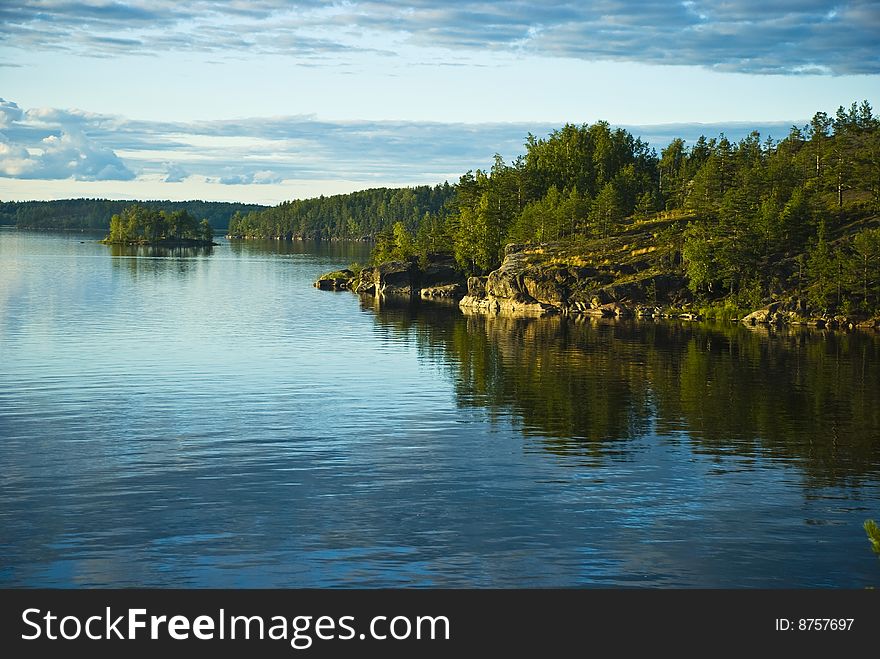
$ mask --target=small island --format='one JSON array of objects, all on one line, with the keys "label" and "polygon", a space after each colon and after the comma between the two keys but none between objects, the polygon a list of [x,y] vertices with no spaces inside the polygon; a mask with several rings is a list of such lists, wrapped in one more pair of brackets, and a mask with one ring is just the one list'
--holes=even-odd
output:
[{"label": "small island", "polygon": [[109,234],[100,242],[106,244],[121,245],[146,245],[168,247],[209,247],[217,245],[213,240],[213,229],[206,218],[199,221],[186,210],[174,211],[170,213],[140,205],[127,206],[120,214],[115,214],[111,217]]}]

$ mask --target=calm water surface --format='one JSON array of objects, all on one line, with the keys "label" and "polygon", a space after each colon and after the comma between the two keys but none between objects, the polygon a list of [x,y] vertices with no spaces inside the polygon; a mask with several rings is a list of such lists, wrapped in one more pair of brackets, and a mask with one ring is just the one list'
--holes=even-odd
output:
[{"label": "calm water surface", "polygon": [[79,235],[55,235],[2,229],[0,247],[0,586],[200,586],[204,587],[443,586],[855,587],[880,584],[880,565],[861,528],[864,519],[880,517],[880,340],[862,335],[792,333],[771,336],[740,327],[497,319],[464,316],[455,307],[382,303],[310,287],[317,274],[365,257],[364,246],[226,242],[211,251],[156,252],[105,247]]}]

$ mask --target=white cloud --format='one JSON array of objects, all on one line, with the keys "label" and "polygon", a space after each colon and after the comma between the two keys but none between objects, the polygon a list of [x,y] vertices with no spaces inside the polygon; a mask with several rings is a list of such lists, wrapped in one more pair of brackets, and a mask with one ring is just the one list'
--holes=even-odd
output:
[{"label": "white cloud", "polygon": [[267,185],[281,183],[284,179],[271,171],[267,170],[259,170],[261,171],[250,172],[219,177],[216,182],[226,185]]},{"label": "white cloud", "polygon": [[32,160],[26,148],[16,145],[7,143],[0,138],[0,173],[6,176],[13,177],[18,177],[32,167]]},{"label": "white cloud", "polygon": [[283,178],[269,170],[262,170],[253,173],[252,178],[253,183],[262,185],[279,183],[283,181]]},{"label": "white cloud", "polygon": [[16,103],[0,98],[0,129],[10,125],[14,122],[20,121],[24,113],[22,110]]},{"label": "white cloud", "polygon": [[166,170],[164,182],[169,183],[178,183],[183,181],[190,176],[189,172],[177,163],[165,163]]},{"label": "white cloud", "polygon": [[[49,108],[23,110],[13,102],[0,100],[0,175],[20,180],[129,181],[136,178],[153,186],[170,185],[168,196],[179,196],[189,189],[204,194],[205,187],[243,186],[233,191],[226,190],[214,196],[275,195],[289,189],[307,197],[329,190],[360,189],[382,185],[409,185],[454,182],[467,170],[490,167],[495,152],[509,160],[524,152],[524,142],[529,132],[541,137],[560,125],[539,122],[474,124],[406,121],[323,121],[311,116],[260,117],[218,121],[174,122],[132,120],[119,116]],[[790,121],[771,123],[686,124],[630,127],[630,131],[660,151],[675,137],[683,137],[691,143],[700,135],[715,136],[724,131],[730,139],[739,139],[754,129],[780,140],[794,121],[801,126],[809,117],[795,117]],[[263,192],[244,192],[246,186],[263,188]]]},{"label": "white cloud", "polygon": [[366,52],[387,52],[407,46],[442,48],[452,51],[495,50],[586,59],[703,66],[722,71],[774,73],[830,72],[836,74],[880,73],[877,39],[880,28],[880,8],[875,0],[788,0],[772,3],[750,0],[669,2],[662,0],[603,0],[575,3],[559,0],[476,0],[464,4],[438,0],[383,1],[357,0],[341,3],[265,0],[246,2],[151,0],[106,3],[45,1],[41,2],[8,2],[0,6],[0,39],[29,51],[52,50],[102,57],[161,51],[188,51],[283,55],[319,64],[328,58],[352,59]]},{"label": "white cloud", "polygon": [[43,149],[41,154],[35,158],[36,164],[28,177],[33,178],[73,178],[79,180],[128,180],[136,177],[111,149],[95,145],[81,132],[71,130],[67,132],[61,132],[60,136],[50,135],[42,140]]},{"label": "white cloud", "polygon": [[[116,154],[112,149],[92,141],[82,129],[82,125],[88,123],[88,117],[77,117],[77,121],[58,121],[59,114],[48,114],[25,112],[15,103],[0,98],[0,173],[7,177],[29,179],[67,179],[96,181],[107,180],[131,180],[136,176]],[[55,118],[47,121],[47,115]]]}]

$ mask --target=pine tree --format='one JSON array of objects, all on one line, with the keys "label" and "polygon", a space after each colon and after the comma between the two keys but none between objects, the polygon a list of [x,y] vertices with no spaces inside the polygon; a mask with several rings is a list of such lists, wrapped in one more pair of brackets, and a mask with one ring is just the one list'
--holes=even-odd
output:
[{"label": "pine tree", "polygon": [[835,264],[834,257],[826,238],[826,224],[824,218],[820,222],[816,243],[809,252],[807,263],[807,273],[812,283],[808,296],[811,304],[823,312],[827,312],[835,286],[834,282],[835,276]]},{"label": "pine tree", "polygon": [[612,183],[606,183],[600,192],[594,200],[590,216],[593,221],[600,229],[600,235],[604,238],[608,237],[610,229],[614,226],[622,219],[623,215],[620,199],[616,189]]}]

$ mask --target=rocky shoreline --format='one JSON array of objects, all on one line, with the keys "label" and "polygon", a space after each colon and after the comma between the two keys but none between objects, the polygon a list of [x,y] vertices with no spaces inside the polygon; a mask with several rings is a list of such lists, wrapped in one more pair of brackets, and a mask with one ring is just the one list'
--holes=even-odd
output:
[{"label": "rocky shoreline", "polygon": [[663,315],[694,316],[687,308],[692,299],[684,278],[673,275],[641,272],[631,264],[604,264],[598,267],[559,262],[542,247],[508,245],[502,265],[487,277],[469,277],[467,294],[460,301],[461,308],[484,313],[507,313],[528,315],[575,314],[603,317],[651,317]]},{"label": "rocky shoreline", "polygon": [[376,266],[364,268],[358,272],[346,269],[324,274],[315,281],[314,286],[323,290],[349,290],[358,294],[419,297],[426,299],[460,300],[466,294],[466,281],[457,268],[453,257],[444,255],[431,255],[424,263],[414,258],[407,260],[385,262]]},{"label": "rocky shoreline", "polygon": [[[596,266],[578,263],[576,258],[562,258],[548,245],[508,245],[501,265],[487,276],[463,278],[451,256],[434,254],[422,262],[415,258],[404,261],[391,261],[356,272],[348,269],[322,275],[313,285],[322,290],[350,290],[360,294],[382,296],[405,296],[427,300],[456,301],[464,313],[540,316],[557,314],[603,318],[672,318],[684,320],[702,320],[684,276],[658,272],[638,261],[624,264],[606,263]],[[815,313],[801,300],[773,302],[740,318],[731,318],[748,326],[780,327],[794,325],[833,330],[880,331],[880,318],[863,319],[840,316],[830,317]]]},{"label": "rocky shoreline", "polygon": [[787,302],[773,302],[761,309],[752,312],[742,318],[742,323],[753,326],[760,325],[778,327],[788,325],[798,325],[812,327],[818,329],[841,330],[880,330],[880,319],[876,318],[864,319],[854,318],[843,315],[828,316],[812,314],[803,300],[794,299]]}]

